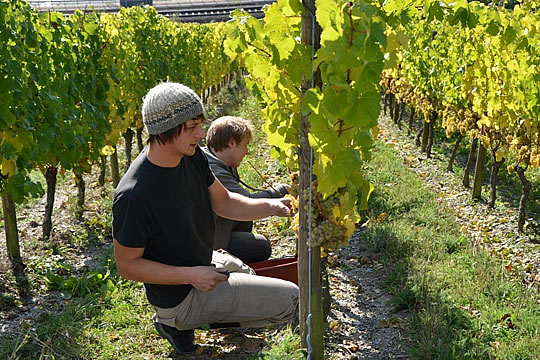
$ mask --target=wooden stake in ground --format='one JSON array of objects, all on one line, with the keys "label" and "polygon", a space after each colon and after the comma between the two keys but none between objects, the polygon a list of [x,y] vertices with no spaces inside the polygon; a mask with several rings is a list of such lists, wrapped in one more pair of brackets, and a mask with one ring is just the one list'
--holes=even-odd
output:
[{"label": "wooden stake in ground", "polygon": [[[324,324],[322,304],[321,275],[320,246],[309,248],[308,239],[310,223],[308,217],[309,213],[305,206],[309,200],[304,194],[308,193],[311,186],[311,148],[309,144],[308,136],[310,125],[308,121],[308,115],[301,115],[300,133],[299,180],[299,228],[298,251],[298,277],[300,288],[300,331],[303,347],[311,346],[311,360],[324,360]],[[320,30],[313,34],[315,7],[315,0],[307,0],[303,3],[306,8],[302,16],[302,34],[301,38],[302,44],[319,48]],[[305,79],[302,83],[302,100],[305,93],[312,85]],[[316,77],[315,86],[321,86],[320,76]],[[311,319],[310,324],[307,323],[308,315]],[[315,35],[315,43],[312,44],[313,35]],[[310,340],[308,345],[307,338],[308,332]],[[311,280],[311,292],[308,284]],[[311,272],[308,266],[311,261]]]}]

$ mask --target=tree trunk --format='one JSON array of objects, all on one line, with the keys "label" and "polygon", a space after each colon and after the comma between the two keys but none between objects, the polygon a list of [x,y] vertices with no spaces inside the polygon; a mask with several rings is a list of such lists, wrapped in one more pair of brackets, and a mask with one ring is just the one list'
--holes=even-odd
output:
[{"label": "tree trunk", "polygon": [[[321,285],[321,275],[320,246],[310,247],[308,243],[309,227],[308,214],[304,206],[309,199],[304,199],[304,190],[311,189],[311,148],[309,144],[308,135],[310,126],[307,115],[301,115],[300,131],[299,182],[299,218],[298,263],[300,291],[300,302],[299,306],[300,316],[300,334],[303,347],[308,348],[308,357],[314,360],[324,360],[324,324]],[[315,15],[315,0],[307,0],[303,3],[306,8],[302,16],[301,35],[301,41],[303,45],[312,46],[316,51],[320,46],[320,26],[315,24],[314,44],[312,44],[312,30],[314,18],[310,15],[310,11]],[[307,80],[303,80],[301,88],[301,102],[305,93],[311,86]],[[321,83],[320,74],[318,70],[314,75],[314,85],[320,87]]]},{"label": "tree trunk", "polygon": [[461,142],[463,138],[463,134],[462,136],[460,132],[453,148],[451,156],[448,163],[447,170],[447,171],[452,172],[454,172],[453,167],[453,165],[455,161],[457,155],[457,151]]},{"label": "tree trunk", "polygon": [[411,107],[410,118],[409,117],[408,131],[407,135],[409,136],[411,133],[413,127],[415,112],[415,108],[413,107]]},{"label": "tree trunk", "polygon": [[129,128],[128,128],[125,133],[122,134],[125,140],[125,161],[126,159],[125,166],[125,171],[128,171],[127,170],[131,164],[132,145],[134,132]]},{"label": "tree trunk", "polygon": [[15,204],[11,195],[9,194],[5,194],[1,196],[4,221],[4,227],[6,239],[7,251],[8,257],[16,274],[21,272],[24,268],[20,252],[20,247],[18,235],[16,212]]},{"label": "tree trunk", "polygon": [[144,147],[144,143],[142,137],[143,131],[143,127],[141,127],[136,129],[136,136],[139,153],[143,151]]},{"label": "tree trunk", "polygon": [[519,177],[522,184],[522,194],[520,198],[519,214],[518,221],[518,231],[523,233],[526,216],[526,207],[529,196],[532,186],[530,181],[526,178],[525,173],[526,169],[522,168],[519,164],[514,168]]},{"label": "tree trunk", "polygon": [[57,178],[57,167],[49,166],[46,171],[45,174],[47,189],[46,205],[43,223],[42,225],[43,237],[45,239],[49,239],[51,234],[52,228],[52,215],[54,204],[55,198],[55,194]]},{"label": "tree trunk", "polygon": [[478,149],[475,172],[472,195],[472,199],[481,199],[481,195],[483,180],[483,174],[485,165],[486,155],[486,148],[480,142]]},{"label": "tree trunk", "polygon": [[462,184],[466,187],[470,187],[470,172],[472,171],[478,144],[478,140],[479,139],[475,138],[472,143],[471,145],[469,154],[466,167],[465,167]]},{"label": "tree trunk", "polygon": [[78,191],[78,195],[76,211],[76,216],[78,220],[82,220],[84,211],[85,197],[85,184],[83,176],[83,174],[79,174],[78,172],[74,172],[75,181]]},{"label": "tree trunk", "polygon": [[104,186],[105,182],[106,170],[106,156],[102,155],[100,155],[100,174],[98,178],[98,183],[100,186]]},{"label": "tree trunk", "polygon": [[113,154],[110,155],[111,175],[113,183],[113,187],[116,188],[120,180],[119,167],[118,161],[117,150],[116,146],[113,146],[114,150]]}]

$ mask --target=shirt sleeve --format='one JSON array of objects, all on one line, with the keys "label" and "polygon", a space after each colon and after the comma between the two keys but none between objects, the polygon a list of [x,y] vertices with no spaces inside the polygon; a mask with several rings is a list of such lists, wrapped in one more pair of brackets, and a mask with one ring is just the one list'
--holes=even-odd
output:
[{"label": "shirt sleeve", "polygon": [[148,215],[143,211],[144,207],[136,202],[135,200],[124,194],[120,194],[115,197],[113,204],[113,223],[112,227],[113,231],[113,237],[122,245],[127,247],[138,248],[146,247],[150,235],[151,227],[150,221]]}]

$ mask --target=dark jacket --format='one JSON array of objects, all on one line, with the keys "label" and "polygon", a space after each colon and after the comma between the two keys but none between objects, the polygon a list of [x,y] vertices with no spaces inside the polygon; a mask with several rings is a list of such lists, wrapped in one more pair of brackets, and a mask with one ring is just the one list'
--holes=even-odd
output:
[{"label": "dark jacket", "polygon": [[[224,186],[230,191],[238,193],[251,198],[280,198],[288,193],[287,189],[282,184],[278,185],[274,188],[251,193],[240,185],[240,180],[237,169],[229,166],[215,156],[207,147],[203,147],[202,149],[208,160],[211,169],[214,174]],[[214,245],[214,249],[227,249],[230,239],[230,235],[234,228],[240,225],[244,228],[250,227],[252,222],[241,222],[220,217],[214,214],[216,221],[216,225]]]}]

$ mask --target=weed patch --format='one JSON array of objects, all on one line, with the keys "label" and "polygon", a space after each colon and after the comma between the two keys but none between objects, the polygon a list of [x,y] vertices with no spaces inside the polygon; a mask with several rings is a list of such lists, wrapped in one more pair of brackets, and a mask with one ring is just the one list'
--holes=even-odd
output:
[{"label": "weed patch", "polygon": [[422,181],[404,166],[391,149],[378,143],[369,167],[370,180],[374,182],[376,189],[370,202],[370,210],[365,212],[365,239],[373,251],[377,253],[388,267],[386,286],[393,295],[391,303],[396,311],[405,309],[412,312],[410,356],[415,359],[536,359],[540,356],[540,338],[537,333],[540,326],[540,306],[537,302],[537,289],[524,287],[498,260],[487,253],[484,248],[474,245],[467,236],[462,233],[451,212],[438,203],[436,197],[424,186]]}]

